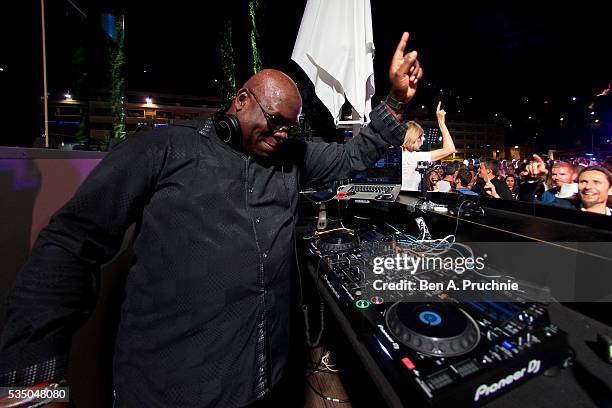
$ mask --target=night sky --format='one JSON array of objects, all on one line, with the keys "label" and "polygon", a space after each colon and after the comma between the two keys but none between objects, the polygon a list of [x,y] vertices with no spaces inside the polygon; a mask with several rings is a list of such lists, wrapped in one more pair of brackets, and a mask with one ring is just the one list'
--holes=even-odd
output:
[{"label": "night sky", "polygon": [[[409,49],[417,49],[426,74],[413,105],[433,106],[439,98],[447,107],[449,120],[461,108],[465,119],[485,118],[500,112],[521,129],[522,121],[533,115],[533,124],[525,123],[527,133],[539,130],[544,142],[557,135],[552,129],[560,114],[581,116],[592,98],[612,80],[612,68],[609,56],[611,34],[607,23],[611,7],[589,2],[545,3],[538,1],[497,3],[456,2],[445,5],[440,2],[404,2],[373,0],[371,4],[376,52],[375,62],[377,99],[384,98],[388,90],[387,69],[392,52],[403,30],[411,32]],[[63,94],[67,88],[80,86],[92,90],[103,88],[108,75],[104,68],[105,53],[99,42],[99,12],[116,10],[126,15],[127,90],[206,96],[215,96],[220,93],[213,80],[221,77],[219,50],[220,31],[224,21],[232,21],[239,84],[249,76],[248,5],[247,1],[213,3],[176,0],[162,3],[146,1],[114,2],[71,0],[89,17],[85,18],[67,0],[46,1],[49,91],[54,96]],[[0,58],[0,84],[5,92],[17,85],[21,91],[18,97],[21,106],[29,106],[28,114],[4,101],[3,114],[19,117],[29,124],[39,121],[42,74],[40,51],[40,10],[30,4],[5,6],[19,9],[4,11],[4,15],[20,16],[21,25],[2,27],[3,54]],[[261,13],[259,18],[260,48],[264,66],[282,69],[291,75],[306,90],[302,74],[290,57],[306,1],[261,1]],[[86,51],[80,53],[75,51],[80,47]]]}]

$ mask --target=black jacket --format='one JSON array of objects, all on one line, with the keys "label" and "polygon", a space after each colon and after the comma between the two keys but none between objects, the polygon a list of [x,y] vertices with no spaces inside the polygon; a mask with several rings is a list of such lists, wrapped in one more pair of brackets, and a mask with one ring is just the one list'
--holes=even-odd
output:
[{"label": "black jacket", "polygon": [[293,233],[300,185],[348,177],[374,163],[390,144],[401,145],[406,128],[392,117],[382,104],[371,113],[371,124],[346,145],[288,141],[275,161],[258,161],[231,148],[218,138],[209,120],[134,135],[114,148],[86,179],[71,200],[53,216],[50,225],[41,232],[28,261],[19,274],[10,299],[6,325],[0,341],[0,386],[26,385],[63,377],[72,333],[85,320],[95,303],[91,281],[92,271],[116,254],[127,226],[136,223],[136,234],[133,246],[136,260],[128,276],[114,358],[114,385],[120,407],[169,407],[242,406],[264,395],[281,377],[288,350],[290,272],[294,258]]},{"label": "black jacket", "polygon": [[[494,177],[491,181],[501,199],[512,200],[512,194],[510,190],[504,182]],[[483,192],[483,194],[487,194],[483,191],[485,183],[483,178],[478,178],[473,187],[472,186],[472,191],[479,193]]]}]

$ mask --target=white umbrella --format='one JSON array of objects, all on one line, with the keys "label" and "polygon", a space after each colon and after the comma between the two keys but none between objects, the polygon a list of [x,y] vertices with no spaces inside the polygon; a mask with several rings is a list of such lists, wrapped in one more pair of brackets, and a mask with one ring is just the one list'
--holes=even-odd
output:
[{"label": "white umbrella", "polygon": [[[369,0],[308,0],[291,58],[302,68],[314,85],[316,94],[333,116],[337,126],[355,123],[366,124],[371,108],[371,99],[374,93],[374,76],[373,65],[374,47],[370,4]],[[341,121],[340,114],[346,97],[353,108],[353,117],[356,121]]]}]

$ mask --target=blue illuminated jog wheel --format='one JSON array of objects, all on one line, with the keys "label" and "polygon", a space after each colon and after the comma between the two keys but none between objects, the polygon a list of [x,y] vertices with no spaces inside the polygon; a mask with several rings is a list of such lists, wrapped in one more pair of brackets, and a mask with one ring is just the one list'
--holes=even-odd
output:
[{"label": "blue illuminated jog wheel", "polygon": [[419,319],[425,324],[431,326],[435,326],[439,325],[442,321],[442,319],[440,315],[433,311],[427,310],[420,313],[419,314]]},{"label": "blue illuminated jog wheel", "polygon": [[471,316],[457,305],[446,303],[418,303],[398,302],[389,307],[385,316],[386,323],[390,333],[403,344],[418,352],[428,355],[442,357],[449,357],[462,355],[474,349],[480,341],[480,332],[477,324]]}]

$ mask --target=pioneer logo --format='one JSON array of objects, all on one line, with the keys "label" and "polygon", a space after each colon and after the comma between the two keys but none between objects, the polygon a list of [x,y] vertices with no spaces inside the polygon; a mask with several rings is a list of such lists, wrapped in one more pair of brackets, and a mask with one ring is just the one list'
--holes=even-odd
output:
[{"label": "pioneer logo", "polygon": [[489,385],[485,384],[480,385],[476,390],[474,400],[476,402],[482,397],[488,396],[510,385],[515,382],[524,378],[526,374],[534,374],[538,373],[541,367],[541,360],[530,360],[527,367],[521,369],[512,374],[509,375],[494,383]]}]

